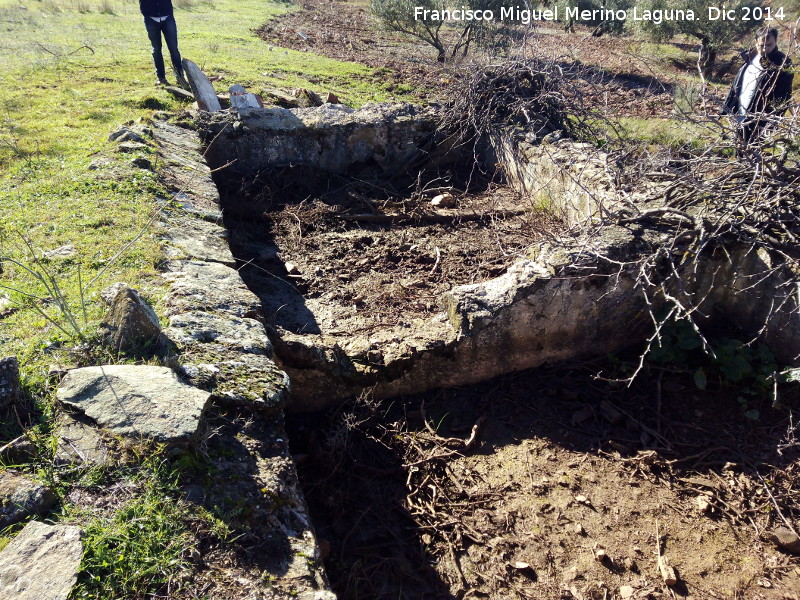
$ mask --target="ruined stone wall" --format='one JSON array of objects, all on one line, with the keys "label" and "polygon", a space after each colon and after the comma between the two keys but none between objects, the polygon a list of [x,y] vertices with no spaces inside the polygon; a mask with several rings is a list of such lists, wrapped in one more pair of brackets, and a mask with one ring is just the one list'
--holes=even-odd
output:
[{"label": "ruined stone wall", "polygon": [[600,216],[602,208],[612,209],[617,205],[618,197],[607,164],[608,155],[591,144],[562,139],[534,143],[530,142],[521,134],[512,130],[497,129],[487,137],[483,145],[487,160],[495,163],[501,167],[509,184],[539,207],[560,215],[569,226],[584,224]]},{"label": "ruined stone wall", "polygon": [[[665,230],[635,225],[606,225],[600,233],[561,245],[545,244],[531,248],[527,256],[496,279],[453,288],[440,299],[442,313],[403,329],[374,330],[367,336],[355,334],[345,341],[322,331],[313,335],[272,330],[270,334],[282,368],[291,376],[293,393],[288,410],[319,410],[369,389],[379,398],[477,382],[507,373],[572,358],[604,354],[642,343],[652,331],[652,316],[666,300],[658,294],[648,300],[637,285],[637,261],[664,241]],[[369,163],[385,173],[423,153],[435,152],[428,144],[436,131],[433,111],[405,106],[369,106],[356,112],[339,106],[300,110],[267,109],[203,116],[202,125],[214,167],[235,160],[239,174],[289,164],[304,164],[340,174]],[[744,333],[767,340],[785,364],[795,364],[800,350],[800,321],[797,316],[797,287],[790,274],[779,270],[765,276],[774,261],[767,255],[736,246],[702,259],[683,272],[679,290],[700,307],[697,316],[702,322],[722,313]],[[571,226],[595,221],[619,201],[605,153],[589,145],[562,140],[533,145],[522,136],[496,131],[487,142],[486,155],[503,167],[508,181],[539,206],[561,214]],[[601,257],[615,257],[617,264]]]},{"label": "ruined stone wall", "polygon": [[233,172],[250,174],[274,167],[305,165],[334,173],[343,173],[358,167],[375,167],[384,175],[390,175],[407,163],[430,149],[430,142],[436,131],[434,110],[406,104],[394,105],[367,105],[357,110],[340,105],[326,104],[317,108],[297,109],[270,108],[264,109],[248,109],[235,113],[224,111],[200,114],[199,122],[207,145],[206,158],[214,169],[228,164]]}]

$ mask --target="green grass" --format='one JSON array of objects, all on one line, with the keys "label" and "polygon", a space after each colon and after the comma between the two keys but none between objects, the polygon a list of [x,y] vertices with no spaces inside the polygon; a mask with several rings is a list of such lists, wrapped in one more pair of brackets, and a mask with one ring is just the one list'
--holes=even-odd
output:
[{"label": "green grass", "polygon": [[178,499],[177,474],[163,464],[157,452],[137,468],[131,471],[129,478],[121,480],[136,490],[130,499],[126,500],[119,509],[110,515],[96,515],[68,506],[65,512],[65,521],[77,520],[84,529],[83,541],[85,549],[78,581],[70,597],[74,599],[127,598],[141,598],[175,580],[182,573],[189,569],[188,554],[196,539],[188,526],[198,518],[191,513],[188,503]]},{"label": "green grass", "polygon": [[623,139],[639,142],[650,145],[671,147],[677,149],[689,147],[696,149],[714,143],[709,137],[709,133],[698,126],[688,122],[674,118],[653,118],[619,117],[618,124]]}]

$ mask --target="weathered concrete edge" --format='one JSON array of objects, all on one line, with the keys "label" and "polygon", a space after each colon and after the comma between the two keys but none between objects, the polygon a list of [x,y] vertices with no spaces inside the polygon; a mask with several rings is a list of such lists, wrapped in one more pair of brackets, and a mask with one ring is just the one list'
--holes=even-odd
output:
[{"label": "weathered concrete edge", "polygon": [[[454,288],[442,296],[443,312],[420,329],[404,332],[410,340],[399,353],[389,344],[371,348],[341,347],[341,339],[322,336],[313,339],[284,332],[274,340],[283,367],[294,381],[292,411],[322,410],[368,389],[377,399],[481,382],[500,375],[572,359],[605,355],[644,341],[654,331],[651,311],[656,314],[664,305],[664,298],[654,289],[649,290],[650,306],[636,280],[636,269],[626,270],[600,256],[621,258],[641,241],[624,227],[611,227],[599,238],[574,244],[573,249],[545,244],[532,248],[529,258],[521,260],[496,279]],[[797,365],[800,352],[800,313],[798,307],[800,283],[775,265],[774,259],[765,252],[742,246],[733,246],[715,256],[704,258],[696,272],[685,273],[680,287],[700,305],[695,315],[702,324],[721,316],[749,336],[766,341],[784,365]],[[383,352],[382,364],[366,367],[369,353]]]},{"label": "weathered concrete edge", "polygon": [[[153,125],[154,137],[163,166],[159,174],[172,193],[178,210],[165,210],[161,225],[166,233],[163,240],[165,255],[172,259],[164,265],[171,286],[164,303],[175,324],[180,324],[180,316],[207,313],[215,321],[228,319],[240,326],[252,327],[255,322],[248,318],[260,316],[260,301],[246,287],[234,268],[235,260],[226,244],[226,232],[222,225],[218,193],[203,155],[201,144],[195,131],[157,120]],[[283,408],[289,388],[288,377],[276,367],[272,359],[272,348],[265,333],[261,345],[256,334],[249,345],[206,343],[181,343],[174,363],[187,378],[210,389],[213,399],[238,405],[279,421],[282,432]],[[273,447],[280,447],[280,457],[289,460],[291,481],[284,481],[284,491],[277,495],[293,494],[292,501],[284,503],[274,516],[283,532],[294,531],[303,545],[312,539],[317,557],[319,549],[291,456],[286,435],[281,435],[273,441]],[[218,297],[230,296],[239,300],[230,306],[209,307],[200,295],[186,294],[182,282],[200,262],[215,263],[216,270],[225,272],[226,276],[214,279]],[[296,590],[298,582],[296,576],[287,587],[294,592],[282,594],[280,585],[273,584],[263,591],[273,597],[299,598],[309,600],[335,600],[335,595],[330,591],[318,560],[313,569],[307,564],[307,588]],[[255,385],[265,389],[242,393],[237,383],[248,387],[249,381],[237,382],[226,386],[226,379],[246,378],[266,366],[266,379],[256,378]],[[216,241],[207,245],[187,243],[187,229],[202,231],[204,239]],[[309,561],[295,561],[293,556],[286,556],[286,562],[295,566]],[[304,531],[295,531],[297,523],[308,524]],[[179,302],[170,303],[177,295]],[[322,581],[322,588],[313,584]]]}]

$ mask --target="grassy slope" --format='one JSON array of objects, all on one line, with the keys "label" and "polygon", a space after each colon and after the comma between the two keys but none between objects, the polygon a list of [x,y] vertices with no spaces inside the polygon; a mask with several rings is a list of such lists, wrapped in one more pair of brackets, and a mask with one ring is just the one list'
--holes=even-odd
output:
[{"label": "grassy slope", "polygon": [[[79,340],[58,329],[66,323],[42,287],[24,267],[39,269],[56,280],[89,340],[104,310],[96,292],[113,281],[128,281],[156,304],[164,289],[156,268],[161,256],[155,233],[149,223],[158,209],[157,198],[167,196],[153,172],[131,167],[131,155],[117,153],[107,136],[125,122],[148,118],[155,109],[180,110],[182,106],[154,84],[155,78],[145,30],[135,2],[76,0],[0,0],[0,52],[4,66],[0,74],[0,255],[18,261],[22,267],[3,260],[0,286],[16,288],[23,294],[0,288],[0,356],[16,355],[20,360],[27,394],[37,405],[40,458],[20,468],[52,484],[60,494],[67,494],[73,485],[107,487],[120,480],[133,481],[141,493],[125,510],[137,512],[137,519],[157,531],[161,522],[173,523],[170,535],[179,541],[186,532],[188,518],[181,503],[151,501],[175,490],[175,476],[159,462],[145,457],[111,473],[63,471],[48,463],[53,441],[49,435],[53,390],[46,377],[47,365],[56,362],[71,364],[88,360],[68,351]],[[263,87],[307,87],[320,92],[333,91],[346,103],[353,105],[389,99],[370,69],[309,54],[273,48],[256,38],[250,30],[290,8],[286,4],[253,0],[222,0],[200,3],[182,0],[176,13],[182,54],[222,80],[215,84],[220,92],[238,82],[257,92]],[[156,588],[180,566],[175,560],[183,549],[149,544],[134,531],[121,532],[127,516],[83,514],[66,503],[62,517],[87,527],[87,549],[78,597],[134,597]],[[0,414],[0,445],[22,432],[13,414]],[[75,246],[75,256],[65,260],[41,261],[42,252],[68,244]],[[115,556],[106,539],[126,539],[127,555]],[[99,275],[82,302],[78,276],[85,284]],[[119,258],[112,258],[142,231],[141,238]],[[144,574],[143,563],[159,566],[156,577]],[[96,171],[87,168],[96,159],[111,161]],[[86,309],[88,323],[83,326],[82,307]],[[52,324],[34,306],[53,318]],[[0,534],[0,547],[9,541]]]},{"label": "grassy slope", "polygon": [[[32,258],[24,249],[18,233],[24,233],[39,252],[72,243],[78,252],[73,260],[46,265],[57,276],[71,301],[79,303],[77,272],[79,263],[84,283],[90,280],[129,239],[145,225],[156,206],[153,199],[161,190],[152,172],[126,168],[131,157],[116,155],[106,136],[124,122],[149,116],[155,107],[176,110],[181,107],[163,90],[155,88],[149,46],[136,3],[44,0],[27,3],[24,8],[15,0],[0,0],[0,47],[5,65],[0,75],[0,255],[11,255],[28,265]],[[213,75],[221,75],[220,91],[237,82],[257,91],[266,86],[304,86],[321,91],[334,90],[345,103],[357,104],[386,97],[366,67],[268,46],[253,36],[250,29],[289,9],[287,5],[269,2],[223,0],[196,4],[176,11],[182,53]],[[37,348],[66,336],[29,308],[0,321],[0,355],[20,355],[27,379],[41,380]],[[157,298],[159,285],[152,269],[160,254],[149,234],[119,261],[112,265],[88,293],[114,281],[141,282]],[[1,282],[39,293],[22,269],[6,265]],[[111,168],[92,171],[86,167],[97,156],[109,156],[114,162]],[[100,308],[94,300],[87,302],[90,319],[98,319]]]}]

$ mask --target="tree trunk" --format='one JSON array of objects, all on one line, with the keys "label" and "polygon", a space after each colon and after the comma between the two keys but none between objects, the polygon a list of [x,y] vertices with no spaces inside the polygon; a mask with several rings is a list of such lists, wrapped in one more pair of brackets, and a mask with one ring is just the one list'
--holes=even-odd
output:
[{"label": "tree trunk", "polygon": [[713,47],[709,45],[709,41],[707,37],[703,37],[701,40],[701,44],[698,56],[698,67],[705,79],[709,79],[712,77],[717,55],[717,50]]}]

